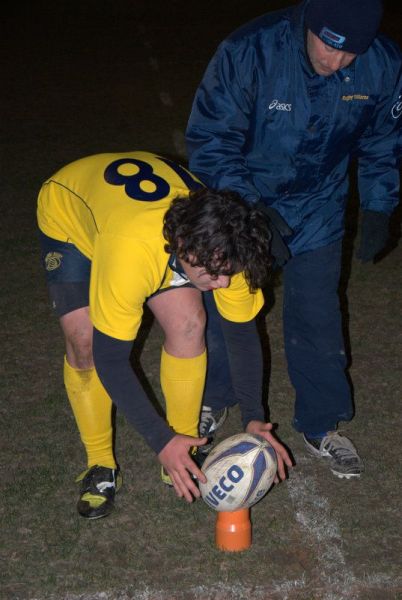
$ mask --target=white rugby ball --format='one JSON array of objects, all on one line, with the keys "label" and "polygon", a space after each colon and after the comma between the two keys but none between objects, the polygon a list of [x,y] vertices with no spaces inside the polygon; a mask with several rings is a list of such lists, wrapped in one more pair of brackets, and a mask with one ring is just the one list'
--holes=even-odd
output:
[{"label": "white rugby ball", "polygon": [[207,483],[199,483],[201,494],[206,504],[217,511],[232,511],[250,507],[260,500],[270,489],[277,470],[277,460],[275,451],[269,443],[261,436],[246,433],[242,433],[231,436],[217,445],[211,452],[203,464],[202,470],[207,478]]}]

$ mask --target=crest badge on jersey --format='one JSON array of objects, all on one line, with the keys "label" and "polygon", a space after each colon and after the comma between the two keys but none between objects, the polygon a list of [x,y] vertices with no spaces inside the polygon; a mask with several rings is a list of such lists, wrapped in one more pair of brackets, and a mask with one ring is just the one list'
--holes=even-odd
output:
[{"label": "crest badge on jersey", "polygon": [[57,252],[48,252],[45,257],[44,261],[45,263],[45,267],[47,271],[52,271],[57,269],[60,267],[62,258],[63,256],[61,253]]}]

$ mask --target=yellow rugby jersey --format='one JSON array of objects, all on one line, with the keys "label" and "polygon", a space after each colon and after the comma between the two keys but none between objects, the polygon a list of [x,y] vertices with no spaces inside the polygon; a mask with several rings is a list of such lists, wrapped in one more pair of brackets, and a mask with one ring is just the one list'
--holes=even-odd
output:
[{"label": "yellow rugby jersey", "polygon": [[[74,162],[62,168],[43,184],[38,200],[38,223],[41,230],[49,237],[73,244],[92,262],[90,288],[90,316],[95,327],[109,336],[128,341],[135,338],[142,319],[143,305],[147,298],[162,288],[169,287],[174,276],[168,265],[169,256],[164,249],[165,241],[162,231],[164,214],[176,196],[188,196],[190,190],[201,186],[199,180],[177,163],[151,153],[131,152],[93,155]],[[228,289],[213,290],[219,311],[225,319],[239,322],[251,320],[263,305],[262,291],[251,295],[243,275],[233,276]]]}]

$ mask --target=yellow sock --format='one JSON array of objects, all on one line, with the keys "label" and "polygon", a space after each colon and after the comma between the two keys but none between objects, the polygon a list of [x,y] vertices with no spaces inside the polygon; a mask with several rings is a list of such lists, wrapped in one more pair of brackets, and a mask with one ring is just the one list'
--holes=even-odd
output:
[{"label": "yellow sock", "polygon": [[180,358],[169,355],[162,347],[161,366],[161,384],[166,403],[166,415],[168,423],[178,433],[198,437],[198,425],[206,372],[206,351],[194,358]]},{"label": "yellow sock", "polygon": [[96,372],[95,368],[85,369],[76,369],[70,366],[65,356],[64,363],[64,381],[67,393],[80,434],[83,443],[87,454],[88,468],[97,464],[110,468],[116,468],[116,464],[113,451],[112,406],[111,400],[100,381]]}]

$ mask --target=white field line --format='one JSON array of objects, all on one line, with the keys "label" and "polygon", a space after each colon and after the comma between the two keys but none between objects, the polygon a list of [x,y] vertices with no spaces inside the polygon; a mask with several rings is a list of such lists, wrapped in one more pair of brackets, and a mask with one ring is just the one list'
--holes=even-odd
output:
[{"label": "white field line", "polygon": [[[328,591],[322,596],[322,600],[339,600],[351,598],[351,589],[357,582],[352,570],[346,563],[342,548],[343,544],[340,528],[331,514],[331,508],[329,500],[320,494],[314,477],[303,474],[303,469],[293,470],[287,483],[289,494],[295,510],[295,517],[305,535],[305,544],[315,556],[318,565],[317,582],[320,588]],[[308,459],[303,458],[298,462],[299,466]]]},{"label": "white field line", "polygon": [[[176,592],[159,590],[148,587],[137,590],[131,586],[125,589],[101,592],[90,594],[67,594],[63,596],[46,596],[46,600],[187,600],[324,600],[364,600],[367,592],[375,590],[381,593],[384,600],[402,598],[402,578],[392,580],[388,577],[369,577],[360,582],[355,581],[348,590],[342,591],[333,587],[329,590],[325,585],[312,588],[307,583],[305,578],[293,581],[286,581],[276,584],[268,584],[264,586],[246,586],[240,583],[228,584],[218,584],[210,586],[193,586]],[[41,597],[36,597],[29,600],[45,600]]]},{"label": "white field line", "polygon": [[[56,600],[179,600],[183,599],[187,600],[191,599],[200,600],[288,600],[288,595],[278,595],[277,593],[258,586],[247,587],[240,584],[229,585],[227,584],[218,584],[210,587],[204,586],[197,586],[176,592],[166,592],[155,590],[150,588],[146,588],[140,591],[101,592],[93,595],[69,595]],[[41,600],[37,598],[33,600]]]}]

